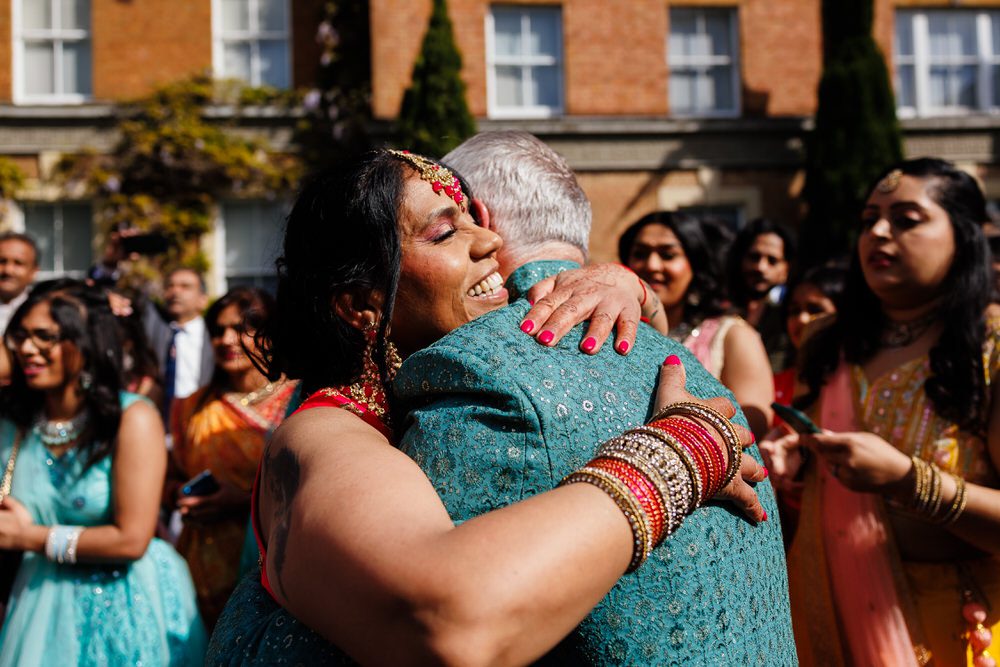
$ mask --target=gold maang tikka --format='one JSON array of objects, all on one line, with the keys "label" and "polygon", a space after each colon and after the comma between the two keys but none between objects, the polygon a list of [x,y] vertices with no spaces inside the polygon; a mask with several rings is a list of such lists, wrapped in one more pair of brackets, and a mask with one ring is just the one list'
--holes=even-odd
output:
[{"label": "gold maang tikka", "polygon": [[461,183],[455,175],[447,168],[437,164],[420,155],[404,150],[391,149],[389,153],[409,163],[420,175],[421,179],[429,182],[434,192],[438,194],[443,193],[455,201],[461,211],[466,212],[465,196],[462,191]]},{"label": "gold maang tikka", "polygon": [[903,172],[899,169],[894,169],[887,174],[876,186],[876,190],[880,193],[885,194],[889,194],[895,191],[899,186]]}]

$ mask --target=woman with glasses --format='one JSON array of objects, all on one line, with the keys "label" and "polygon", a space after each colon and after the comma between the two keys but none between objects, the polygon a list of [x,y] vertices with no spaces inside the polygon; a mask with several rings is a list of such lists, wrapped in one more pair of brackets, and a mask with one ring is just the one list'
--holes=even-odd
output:
[{"label": "woman with glasses", "polygon": [[9,493],[0,504],[0,549],[23,553],[14,581],[0,636],[0,665],[95,665],[116,664],[179,665],[200,663],[206,638],[195,604],[193,589],[185,563],[169,545],[153,538],[166,460],[164,430],[155,407],[139,396],[121,391],[121,343],[119,329],[102,292],[70,281],[38,286],[14,315],[4,338],[13,359],[11,384],[0,391],[0,463]]}]

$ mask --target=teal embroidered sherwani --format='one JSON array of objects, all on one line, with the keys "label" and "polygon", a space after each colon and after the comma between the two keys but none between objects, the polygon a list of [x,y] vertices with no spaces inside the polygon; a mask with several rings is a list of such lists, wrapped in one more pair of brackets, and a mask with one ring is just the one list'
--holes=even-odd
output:
[{"label": "teal embroidered sherwani", "polygon": [[[596,357],[578,352],[582,324],[553,348],[543,347],[517,328],[529,305],[522,297],[506,308],[482,316],[407,359],[395,381],[397,406],[408,413],[400,448],[415,459],[431,479],[456,523],[555,487],[564,476],[590,460],[598,444],[649,418],[659,369],[666,356],[676,353],[684,362],[689,393],[702,398],[730,394],[681,345],[642,325],[632,352],[624,358],[605,345]],[[755,487],[771,520],[754,527],[726,506],[711,504],[696,511],[634,574],[626,575],[571,635],[546,657],[546,661],[606,665],[797,665],[790,617],[784,553],[772,486],[766,481]],[[550,261],[531,263],[515,271],[506,284],[514,299],[537,281],[576,264]]]}]

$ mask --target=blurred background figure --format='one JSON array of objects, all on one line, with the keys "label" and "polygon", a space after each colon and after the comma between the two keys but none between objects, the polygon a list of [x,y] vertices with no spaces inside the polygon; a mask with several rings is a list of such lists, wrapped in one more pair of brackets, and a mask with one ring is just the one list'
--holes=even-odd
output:
[{"label": "blurred background figure", "polygon": [[860,235],[840,309],[830,325],[810,335],[802,346],[802,367],[809,391],[803,402],[810,403],[819,426],[834,433],[785,437],[760,448],[771,455],[772,479],[795,478],[803,463],[802,447],[808,447],[800,519],[788,559],[797,648],[803,664],[913,664],[914,652],[941,665],[992,664],[1000,641],[1000,350],[1000,308],[989,305],[992,286],[988,247],[981,227],[986,218],[985,198],[974,178],[947,162],[928,158],[902,162],[872,185],[861,216]]},{"label": "blurred background figure", "polygon": [[209,382],[215,367],[215,357],[202,314],[208,304],[208,296],[203,276],[193,269],[181,267],[173,270],[166,276],[163,293],[166,313],[165,319],[149,301],[142,315],[147,335],[157,357],[162,374],[164,393],[162,408],[165,423],[169,423],[169,413],[173,398],[185,398]]},{"label": "blurred background figure", "polygon": [[727,268],[729,295],[735,307],[760,334],[774,372],[784,370],[789,363],[790,345],[786,334],[782,306],[786,296],[786,283],[790,275],[795,255],[795,239],[789,230],[765,218],[759,218],[750,222],[739,231],[729,250]]},{"label": "blurred background figure", "polygon": [[[801,348],[804,335],[809,327],[822,318],[834,315],[837,311],[845,290],[847,273],[846,267],[834,263],[809,269],[794,284],[785,303],[786,315],[786,331],[794,354]],[[793,362],[790,368],[775,374],[775,401],[790,406],[795,395],[797,369]],[[795,361],[794,355],[790,362]]]},{"label": "blurred background figure", "polygon": [[14,232],[0,233],[0,332],[4,331],[14,312],[25,300],[38,269],[39,250],[33,238],[25,234]]},{"label": "blurred background figure", "polygon": [[[215,359],[215,369],[209,384],[188,397],[175,401],[171,425],[173,441],[165,498],[167,509],[179,509],[184,524],[176,547],[188,561],[198,596],[199,607],[209,628],[213,627],[237,581],[242,551],[247,535],[250,493],[266,439],[283,419],[296,390],[297,382],[269,382],[252,364],[244,349],[256,353],[252,334],[273,311],[273,297],[259,289],[238,286],[217,300],[208,310],[205,317]],[[185,482],[208,469],[215,483],[187,495],[183,491]]]},{"label": "blurred background figure", "polygon": [[991,263],[993,271],[994,291],[992,299],[994,303],[1000,303],[1000,225],[994,222],[989,222],[984,225],[983,229],[991,252]]},{"label": "blurred background figure", "polygon": [[713,226],[705,226],[692,216],[662,211],[645,216],[624,231],[619,240],[619,259],[651,286],[666,310],[671,337],[683,343],[709,371],[734,393],[758,439],[767,433],[772,415],[771,403],[774,396],[772,375],[761,337],[743,319],[731,312],[728,306],[720,259],[709,239],[721,240],[725,235]]},{"label": "blurred background figure", "polygon": [[11,384],[0,391],[0,456],[12,473],[11,492],[0,505],[0,549],[23,551],[0,636],[0,665],[97,664],[197,665],[202,661],[206,640],[186,564],[169,545],[153,537],[166,463],[163,426],[152,404],[121,389],[121,340],[105,292],[69,280],[38,286],[14,314],[4,339],[14,358]]}]

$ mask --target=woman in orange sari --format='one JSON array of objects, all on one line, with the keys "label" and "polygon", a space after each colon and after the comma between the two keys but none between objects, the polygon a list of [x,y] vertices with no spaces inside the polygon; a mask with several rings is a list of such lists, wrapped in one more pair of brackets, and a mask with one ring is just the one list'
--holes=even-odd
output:
[{"label": "woman in orange sari", "polygon": [[[184,522],[177,549],[187,559],[197,592],[199,607],[209,629],[214,625],[237,581],[241,554],[246,537],[250,492],[266,439],[283,418],[296,388],[295,382],[269,382],[252,364],[245,350],[254,351],[252,336],[258,323],[268,316],[274,301],[267,293],[257,289],[238,287],[228,292],[210,307],[205,317],[216,357],[216,370],[210,383],[190,396],[174,403],[171,414],[173,445],[167,490],[168,505],[179,510]],[[209,470],[219,488],[208,495],[184,494],[185,481]]]},{"label": "woman in orange sari", "polygon": [[844,305],[833,324],[813,334],[804,345],[804,375],[822,435],[790,436],[761,446],[772,451],[772,475],[794,477],[808,450],[801,518],[787,561],[799,659],[806,665],[875,665],[996,666],[1000,636],[1000,314],[989,304],[990,274],[987,245],[980,226],[986,220],[985,199],[974,179],[945,161],[927,158],[903,162],[885,173],[870,192],[862,214],[858,248],[849,273]]}]

